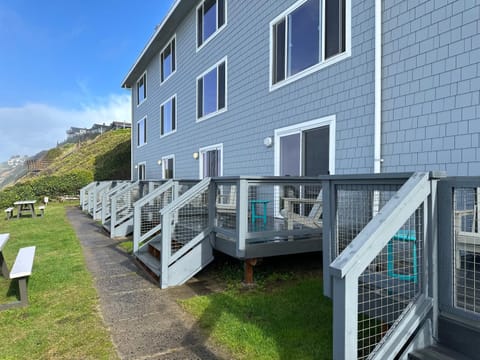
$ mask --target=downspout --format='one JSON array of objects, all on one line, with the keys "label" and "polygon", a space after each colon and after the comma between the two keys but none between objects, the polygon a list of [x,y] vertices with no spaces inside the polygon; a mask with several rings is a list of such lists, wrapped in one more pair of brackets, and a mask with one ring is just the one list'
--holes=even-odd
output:
[{"label": "downspout", "polygon": [[381,173],[381,164],[383,161],[381,151],[382,115],[382,0],[375,0],[375,78],[375,91],[374,89],[375,96],[374,125],[374,173]]}]

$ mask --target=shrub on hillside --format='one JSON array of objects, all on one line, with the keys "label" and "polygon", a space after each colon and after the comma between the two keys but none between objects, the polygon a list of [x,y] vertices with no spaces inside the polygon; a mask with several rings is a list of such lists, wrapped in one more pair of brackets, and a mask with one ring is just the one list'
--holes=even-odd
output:
[{"label": "shrub on hillside", "polygon": [[81,188],[93,181],[93,175],[90,171],[80,170],[76,170],[63,175],[55,176],[49,176],[41,177],[21,183],[19,183],[7,188],[0,192],[0,206],[5,208],[11,206],[15,201],[31,199],[42,200],[45,195],[51,198],[58,197],[64,195],[74,195],[78,194]]}]

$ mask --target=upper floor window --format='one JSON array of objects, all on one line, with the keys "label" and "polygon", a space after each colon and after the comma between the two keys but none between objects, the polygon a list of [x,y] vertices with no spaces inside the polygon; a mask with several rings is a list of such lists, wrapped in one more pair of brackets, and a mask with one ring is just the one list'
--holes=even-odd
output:
[{"label": "upper floor window", "polygon": [[145,117],[137,122],[137,146],[139,147],[145,145],[147,140],[147,118]]},{"label": "upper floor window", "polygon": [[173,132],[176,130],[176,96],[174,96],[161,105],[160,110],[161,124],[161,136],[163,136]]},{"label": "upper floor window", "polygon": [[137,82],[136,86],[137,92],[137,105],[139,105],[144,101],[146,100],[147,94],[146,74],[145,72]]},{"label": "upper floor window", "polygon": [[163,82],[169,78],[176,70],[176,58],[175,47],[176,41],[174,36],[172,39],[162,51],[160,56],[161,64],[161,82]]},{"label": "upper floor window", "polygon": [[199,48],[207,42],[218,32],[223,28],[226,23],[226,0],[204,0],[197,8],[197,48]]},{"label": "upper floor window", "polygon": [[[325,64],[327,60],[346,51],[346,0],[301,0],[279,17],[274,20],[271,24],[272,50],[272,85],[280,83],[288,79],[302,76],[309,69],[316,70],[318,65]],[[322,11],[326,12],[322,18]]]},{"label": "upper floor window", "polygon": [[197,119],[202,120],[207,117],[212,116],[226,109],[226,81],[227,83],[226,74],[226,59],[223,59],[198,78],[197,79]]}]

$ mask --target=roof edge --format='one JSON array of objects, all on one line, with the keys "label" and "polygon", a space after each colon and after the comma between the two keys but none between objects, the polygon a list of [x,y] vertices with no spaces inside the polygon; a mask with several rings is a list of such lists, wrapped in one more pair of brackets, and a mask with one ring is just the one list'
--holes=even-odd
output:
[{"label": "roof edge", "polygon": [[175,1],[160,24],[158,25],[156,30],[140,54],[137,58],[135,62],[131,67],[127,74],[123,79],[121,87],[124,88],[128,88],[127,84],[128,80],[141,60],[145,55],[147,51],[150,47],[154,41],[162,31],[165,25],[169,19],[175,11],[182,0],[175,0]]}]

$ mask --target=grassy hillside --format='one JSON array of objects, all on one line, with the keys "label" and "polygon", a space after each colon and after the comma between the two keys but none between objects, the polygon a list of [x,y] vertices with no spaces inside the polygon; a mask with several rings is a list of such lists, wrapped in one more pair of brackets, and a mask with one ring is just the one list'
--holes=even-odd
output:
[{"label": "grassy hillside", "polygon": [[34,199],[41,200],[45,196],[52,198],[64,195],[78,195],[79,189],[94,180],[125,179],[130,179],[130,128],[106,132],[94,139],[78,144],[67,144],[48,150],[41,161],[48,166],[35,175],[28,174],[20,179],[15,185],[3,189],[0,193],[0,207],[9,207],[16,200]]},{"label": "grassy hillside", "polygon": [[130,129],[123,129],[105,133],[92,140],[84,142],[79,145],[69,144],[51,150],[46,154],[46,159],[52,161],[51,165],[46,169],[46,173],[50,174],[61,175],[68,173],[74,170],[81,170],[91,171],[95,180],[120,179],[130,179]]}]

